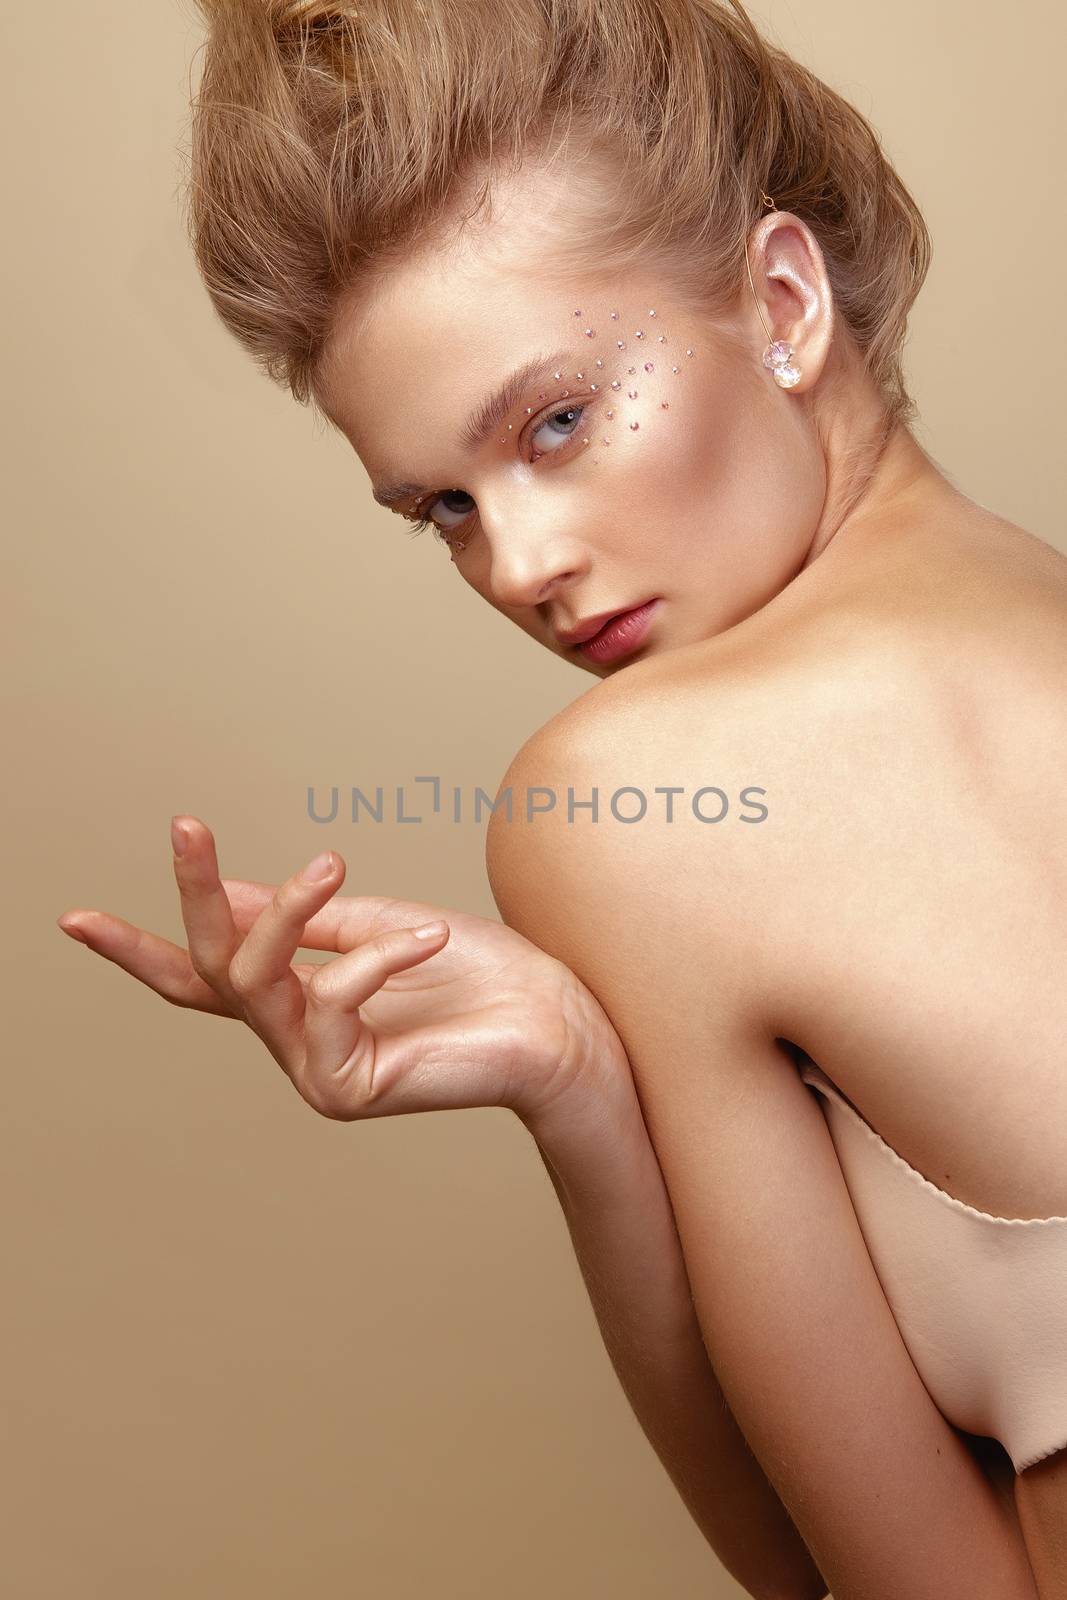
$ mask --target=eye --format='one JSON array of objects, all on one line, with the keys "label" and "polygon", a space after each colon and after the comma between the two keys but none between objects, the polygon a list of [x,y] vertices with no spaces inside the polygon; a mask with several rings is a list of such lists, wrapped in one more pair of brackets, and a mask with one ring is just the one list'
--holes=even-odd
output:
[{"label": "eye", "polygon": [[[552,436],[557,442],[540,451],[541,454],[551,453],[572,437],[582,417],[585,407],[578,406],[550,413],[533,431],[531,438],[549,428],[556,430]],[[562,418],[563,425],[557,428]]]},{"label": "eye", "polygon": [[[420,510],[423,526],[430,524],[437,526],[442,531],[447,532],[456,527],[468,516],[473,508],[473,498],[461,490],[448,490],[426,503]],[[435,517],[429,514],[436,508],[440,508],[445,516],[453,515],[458,520],[450,522],[441,520],[441,514]],[[448,504],[448,501],[467,502],[458,506]]]},{"label": "eye", "polygon": [[[403,514],[414,524],[415,533],[433,528],[437,537],[448,546],[452,545],[451,534],[459,530],[471,518],[474,508],[473,498],[464,491],[453,489],[425,501],[412,513]],[[573,406],[550,412],[537,422],[529,435],[532,441],[544,436],[535,448],[534,460],[551,453],[557,453],[574,435],[587,407]]]}]

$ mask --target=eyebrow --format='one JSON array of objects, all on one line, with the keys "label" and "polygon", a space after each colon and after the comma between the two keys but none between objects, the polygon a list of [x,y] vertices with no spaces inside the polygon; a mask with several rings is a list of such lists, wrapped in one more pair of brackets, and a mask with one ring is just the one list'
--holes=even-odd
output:
[{"label": "eyebrow", "polygon": [[[552,371],[571,358],[571,351],[562,350],[550,355],[537,355],[512,371],[494,392],[475,408],[458,434],[457,441],[461,449],[470,452],[478,448],[503,420],[526,391]],[[410,482],[400,482],[374,488],[373,497],[379,503],[389,507],[428,490],[428,485]]]}]

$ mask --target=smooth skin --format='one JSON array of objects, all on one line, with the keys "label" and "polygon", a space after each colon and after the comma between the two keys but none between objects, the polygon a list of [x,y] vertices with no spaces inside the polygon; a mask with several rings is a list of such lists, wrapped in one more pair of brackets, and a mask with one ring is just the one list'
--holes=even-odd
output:
[{"label": "smooth skin", "polygon": [[[761,782],[778,797],[778,830],[718,850],[706,875],[693,870],[707,837],[669,857],[666,829],[506,829],[493,818],[488,863],[501,915],[571,967],[603,1004],[627,1050],[675,1204],[689,1211],[689,1270],[699,1287],[716,1371],[771,1478],[839,1596],[931,1591],[944,1599],[946,1566],[1028,1590],[1021,1539],[1045,1600],[1063,1597],[1064,1451],[1006,1486],[1002,1463],[974,1478],[986,1453],[944,1422],[917,1381],[871,1270],[823,1123],[778,1040],[802,1044],[904,1158],[968,1202],[1010,1216],[1065,1214],[1067,825],[1057,805],[1067,738],[1067,559],[961,493],[903,427],[885,435],[883,407],[838,319],[819,244],[800,218],[774,211],[753,228],[748,247],[756,298],[744,284],[732,315],[713,321],[675,300],[666,274],[565,277],[552,270],[550,240],[567,227],[569,174],[547,166],[499,184],[490,223],[442,235],[379,283],[353,295],[337,325],[328,408],[382,495],[397,481],[422,485],[396,509],[428,514],[450,542],[458,578],[537,641],[603,679],[526,747],[507,781],[553,786],[658,783]],[[762,1306],[724,1291],[740,1260],[761,1259],[764,1237],[756,1228],[723,1257],[708,1232],[719,1207],[734,1209],[768,1159],[791,1177],[763,1218],[771,1237],[789,1237],[789,1214],[818,1215],[811,1268],[836,1263],[837,1323],[806,1302],[832,1375],[851,1314],[862,1362],[779,1423],[755,1402],[764,1380],[752,1322],[790,1304],[789,1274],[765,1284]],[[655,597],[661,605],[641,649],[617,664],[593,666],[556,636],[591,616]],[[508,371],[566,344],[559,383],[533,382],[480,445],[464,444],[460,425]],[[782,392],[762,365],[765,326],[793,346],[802,382]],[[835,1414],[864,1441],[865,1463],[836,1464],[822,1423]],[[887,1446],[869,1461],[871,1407],[887,1395],[899,1406]],[[707,1188],[711,1141],[733,1185]],[[739,1108],[736,1145],[725,1142],[722,1095]],[[720,1033],[701,1035],[712,973]],[[888,1508],[885,1547],[869,1544],[876,1507]],[[893,1551],[919,1561],[894,1588]],[[667,364],[647,341],[653,327],[669,335]],[[780,1369],[781,1398],[806,1392]],[[1001,1515],[983,1518],[993,1478]]]},{"label": "smooth skin", "polygon": [[[729,796],[758,773],[771,808],[767,831],[737,823],[703,827],[679,808],[673,828],[626,826],[557,809],[523,830],[493,818],[487,861],[503,918],[569,965],[602,1003],[624,1046],[672,1202],[707,1351],[731,1410],[837,1600],[1023,1600],[1056,1595],[1055,1505],[1044,1524],[1019,1520],[1016,1503],[1034,1505],[1035,1468],[1009,1485],[945,1419],[920,1381],[873,1269],[823,1116],[797,1074],[784,1040],[801,1042],[863,1108],[869,1073],[914,1067],[940,1079],[950,1119],[967,1097],[946,1083],[946,1068],[966,1071],[969,1057],[944,1054],[957,992],[932,904],[913,906],[914,960],[930,970],[912,1005],[893,890],[928,871],[927,859],[887,852],[885,866],[846,836],[839,846],[819,809],[821,777],[832,771],[835,796],[870,794],[874,776],[864,764],[876,732],[860,691],[874,672],[900,672],[900,663],[881,646],[850,661],[835,654],[834,734],[797,755],[806,730],[826,726],[828,707],[814,678],[776,673],[771,681],[724,663],[684,675],[675,662],[650,660],[568,708],[518,754],[507,781],[606,795],[627,784],[651,796],[655,782],[679,785],[688,796],[703,782],[718,782]],[[1004,973],[976,1014],[968,994],[958,1001],[959,1032],[991,1026],[1012,973]],[[963,894],[950,906],[963,929],[985,915],[980,896]],[[984,1170],[993,1182],[998,1151],[991,1141]],[[1033,884],[1015,872],[1013,886],[1032,899]],[[907,781],[892,785],[892,801],[906,802]]]}]

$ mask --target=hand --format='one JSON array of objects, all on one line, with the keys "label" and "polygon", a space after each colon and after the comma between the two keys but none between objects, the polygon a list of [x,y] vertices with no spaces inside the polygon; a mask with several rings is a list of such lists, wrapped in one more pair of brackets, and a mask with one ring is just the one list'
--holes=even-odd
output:
[{"label": "hand", "polygon": [[[333,898],[345,877],[346,865],[334,851],[326,852],[325,875],[309,882],[299,872],[281,885],[219,878],[213,834],[198,818],[173,819],[174,864],[188,950],[103,911],[67,911],[57,924],[175,1005],[242,1020],[259,1036],[307,1103],[325,1117],[340,1120],[440,1109],[499,1105],[511,1107],[524,1121],[537,1122],[566,1095],[589,1101],[598,1071],[606,1083],[617,1068],[622,1045],[596,1000],[567,968],[502,923],[435,906],[381,897]],[[341,952],[333,962],[290,964],[299,948]],[[442,921],[428,938],[416,938],[413,928]]]}]

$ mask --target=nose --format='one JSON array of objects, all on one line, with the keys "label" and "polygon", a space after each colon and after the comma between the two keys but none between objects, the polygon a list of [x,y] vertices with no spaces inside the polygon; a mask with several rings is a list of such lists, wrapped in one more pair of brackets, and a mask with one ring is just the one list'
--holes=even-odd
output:
[{"label": "nose", "polygon": [[589,555],[579,539],[558,526],[547,530],[542,524],[517,525],[513,519],[508,528],[486,525],[483,512],[483,530],[490,543],[489,599],[502,607],[519,608],[536,606],[555,596],[589,570]]}]

